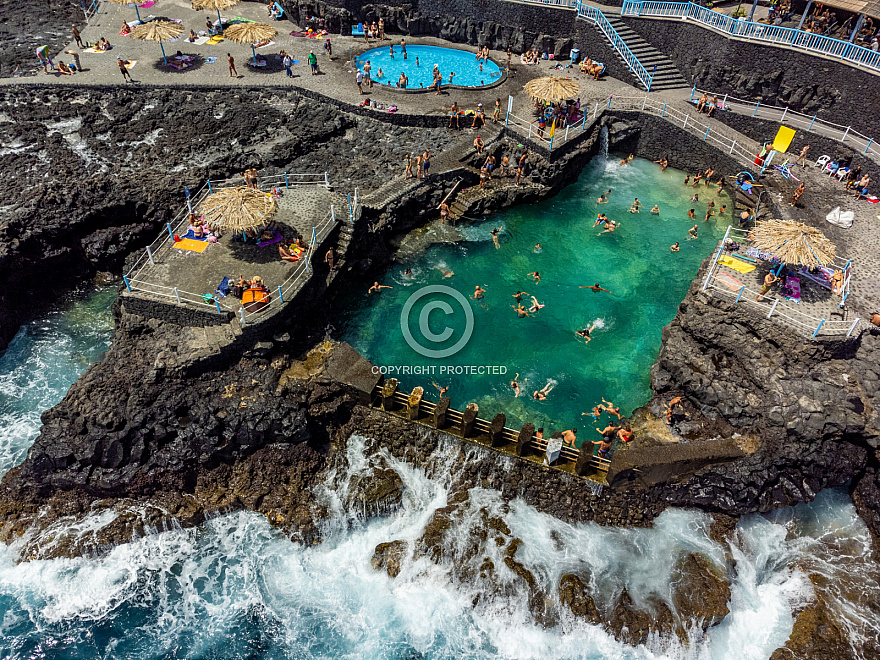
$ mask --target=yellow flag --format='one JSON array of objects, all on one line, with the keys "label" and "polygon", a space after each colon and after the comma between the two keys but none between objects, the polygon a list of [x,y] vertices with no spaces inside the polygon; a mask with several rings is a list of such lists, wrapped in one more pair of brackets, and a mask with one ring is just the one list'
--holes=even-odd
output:
[{"label": "yellow flag", "polygon": [[551,125],[551,128],[549,133],[549,137],[552,139],[555,133],[555,119],[554,119]]}]

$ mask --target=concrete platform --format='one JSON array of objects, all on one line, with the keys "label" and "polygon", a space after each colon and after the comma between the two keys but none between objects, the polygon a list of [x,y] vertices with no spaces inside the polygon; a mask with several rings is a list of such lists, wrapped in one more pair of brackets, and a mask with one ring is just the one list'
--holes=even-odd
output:
[{"label": "concrete platform", "polygon": [[[182,298],[187,300],[207,294],[213,294],[224,276],[237,281],[240,274],[249,280],[258,274],[271,291],[277,292],[277,287],[284,284],[299,268],[303,262],[292,263],[279,260],[278,243],[264,247],[242,243],[240,235],[226,231],[217,243],[209,244],[206,250],[200,253],[179,249],[169,240],[153,253],[153,264],[146,260],[141,268],[132,274],[131,279],[133,287],[144,289],[146,293],[161,293],[170,298],[175,286]],[[278,223],[285,241],[290,242],[301,236],[307,243],[311,240],[313,228],[322,227],[319,244],[330,230],[326,220],[332,204],[336,204],[342,214],[347,217],[347,204],[343,210],[344,199],[320,185],[297,186],[286,190],[278,203],[278,210],[273,219]],[[237,312],[241,306],[236,298],[230,296],[219,301],[222,308]]]}]

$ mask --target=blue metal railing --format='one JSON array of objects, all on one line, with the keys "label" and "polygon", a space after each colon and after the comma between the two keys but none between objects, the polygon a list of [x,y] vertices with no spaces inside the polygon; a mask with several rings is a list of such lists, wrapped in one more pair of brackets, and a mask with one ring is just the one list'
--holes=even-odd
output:
[{"label": "blue metal railing", "polygon": [[[621,56],[635,77],[645,86],[646,90],[650,91],[653,78],[628,47],[623,39],[601,11],[597,8],[584,4],[578,0],[576,6],[578,17],[595,24],[610,42],[612,46]],[[674,3],[656,3],[660,4],[676,4]]]},{"label": "blue metal railing", "polygon": [[880,72],[880,53],[849,42],[792,28],[771,25],[734,18],[690,2],[680,2],[625,0],[620,15],[634,17],[675,18],[692,21],[735,37],[781,46],[787,46],[838,59],[853,65]]}]

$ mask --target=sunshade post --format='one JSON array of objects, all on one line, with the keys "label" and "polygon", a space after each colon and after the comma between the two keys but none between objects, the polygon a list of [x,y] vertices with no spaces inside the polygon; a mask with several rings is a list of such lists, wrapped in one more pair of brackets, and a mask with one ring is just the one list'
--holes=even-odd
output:
[{"label": "sunshade post", "polygon": [[221,17],[219,8],[219,6],[217,10],[218,14],[218,23],[220,27],[220,31],[222,34],[223,30],[222,17]]},{"label": "sunshade post", "polygon": [[138,5],[136,4],[137,0],[136,0],[135,5],[136,12],[138,20],[142,23],[144,23],[143,22],[139,14]]},{"label": "sunshade post", "polygon": [[250,44],[252,45],[252,49],[254,60],[254,65],[256,65],[257,61],[254,44]]},{"label": "sunshade post", "polygon": [[160,43],[160,47],[162,51],[163,57],[163,59],[166,65],[168,64],[167,59],[167,57],[164,50],[164,46],[161,41]]}]

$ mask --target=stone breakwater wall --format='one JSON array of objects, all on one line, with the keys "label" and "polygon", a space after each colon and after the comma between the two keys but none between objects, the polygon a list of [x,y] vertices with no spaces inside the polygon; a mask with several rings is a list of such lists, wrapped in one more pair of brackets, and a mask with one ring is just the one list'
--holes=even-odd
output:
[{"label": "stone breakwater wall", "polygon": [[729,39],[718,33],[688,22],[647,19],[625,18],[624,22],[643,38],[670,57],[686,79],[699,88],[744,99],[785,107],[807,114],[818,114],[820,118],[846,126],[851,124],[854,130],[880,138],[880,114],[876,110],[880,102],[880,76],[836,61],[788,49]]},{"label": "stone breakwater wall", "polygon": [[[607,75],[637,85],[636,80],[602,34],[592,24],[577,20],[573,10],[508,2],[490,2],[480,5],[472,0],[421,0],[411,3],[365,3],[354,0],[301,0],[288,3],[292,21],[304,26],[313,15],[323,18],[328,32],[350,34],[350,26],[384,19],[388,36],[404,35],[408,37],[431,36],[470,46],[487,45],[492,49],[505,51],[508,47],[517,55],[532,48],[554,54],[557,59],[568,60],[571,48],[579,48],[582,55],[607,64]],[[514,64],[520,67],[518,57]]]},{"label": "stone breakwater wall", "polygon": [[733,158],[709,143],[661,118],[652,115],[635,112],[612,111],[607,119],[610,123],[610,139],[615,148],[621,151],[628,151],[651,161],[668,158],[670,166],[691,173],[705,170],[709,167],[724,175],[740,172],[744,168]]},{"label": "stone breakwater wall", "polygon": [[438,466],[438,455],[452,446],[458,454],[453,472],[457,474],[456,489],[477,487],[497,489],[508,499],[519,497],[543,512],[568,522],[591,521],[609,525],[646,526],[667,507],[650,491],[632,488],[624,492],[605,488],[598,495],[584,479],[465,442],[458,437],[420,425],[413,424],[392,415],[364,407],[358,407],[353,411],[351,419],[337,434],[336,443],[344,443],[353,433],[372,439],[398,459],[430,471]]}]

